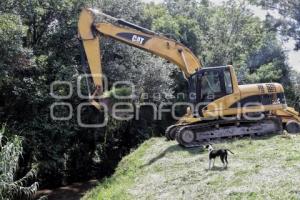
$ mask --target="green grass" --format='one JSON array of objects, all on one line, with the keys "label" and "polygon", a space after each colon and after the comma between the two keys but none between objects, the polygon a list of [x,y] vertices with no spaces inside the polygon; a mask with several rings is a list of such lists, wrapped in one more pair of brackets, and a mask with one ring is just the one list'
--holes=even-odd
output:
[{"label": "green grass", "polygon": [[99,185],[99,186],[92,190],[88,193],[82,198],[83,200],[88,199],[109,199],[114,200],[127,199],[131,199],[129,194],[127,193],[127,189],[134,183],[134,179],[139,173],[138,169],[142,164],[140,158],[144,156],[145,151],[150,147],[154,139],[151,139],[141,145],[138,149],[129,155],[123,158],[116,170],[115,174],[111,177],[103,180]]},{"label": "green grass", "polygon": [[231,149],[235,154],[229,156],[229,167],[225,170],[222,169],[220,160],[216,160],[215,168],[212,170],[207,170],[208,166],[207,152],[199,149],[186,149],[181,147],[174,141],[168,142],[163,138],[153,138],[147,141],[136,150],[122,160],[113,176],[99,183],[99,186],[88,192],[83,198],[85,200],[104,200],[114,199],[118,200],[135,199],[145,199],[149,200],[160,199],[251,199],[300,199],[300,136],[290,139],[283,138],[277,135],[272,137],[266,138],[231,140],[220,142],[214,145],[217,149],[222,147]]}]

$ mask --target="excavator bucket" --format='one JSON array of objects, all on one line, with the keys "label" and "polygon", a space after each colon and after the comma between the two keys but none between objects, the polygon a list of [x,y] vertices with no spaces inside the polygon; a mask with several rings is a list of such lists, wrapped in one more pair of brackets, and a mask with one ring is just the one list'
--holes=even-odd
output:
[{"label": "excavator bucket", "polygon": [[103,105],[102,105],[98,102],[94,101],[96,100],[92,100],[90,101],[91,105],[92,105],[99,110],[101,110],[102,107],[103,109]]}]

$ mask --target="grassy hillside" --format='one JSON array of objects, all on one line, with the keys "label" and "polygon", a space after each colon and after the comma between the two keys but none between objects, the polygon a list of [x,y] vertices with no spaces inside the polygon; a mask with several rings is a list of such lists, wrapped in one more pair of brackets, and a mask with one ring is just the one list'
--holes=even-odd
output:
[{"label": "grassy hillside", "polygon": [[216,147],[225,147],[231,149],[235,154],[229,156],[229,167],[225,171],[221,167],[221,162],[216,159],[216,167],[212,170],[207,170],[208,166],[207,152],[199,149],[186,149],[179,147],[175,141],[168,142],[163,138],[153,138],[147,141],[136,150],[121,161],[114,175],[101,183],[97,187],[86,194],[83,199],[88,200],[113,199],[117,200],[124,199],[228,199],[300,199],[300,135],[291,139],[286,139],[278,135],[274,137],[254,139],[247,138],[239,140],[224,141],[214,145]]}]

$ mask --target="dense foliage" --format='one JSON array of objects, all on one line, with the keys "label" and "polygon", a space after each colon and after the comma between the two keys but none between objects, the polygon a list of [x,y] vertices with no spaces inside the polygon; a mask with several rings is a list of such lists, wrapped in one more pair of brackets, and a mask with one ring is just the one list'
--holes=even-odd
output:
[{"label": "dense foliage", "polygon": [[264,9],[269,10],[273,10],[278,11],[280,17],[275,17],[271,15],[268,15],[266,20],[269,24],[269,27],[280,32],[282,36],[295,38],[296,42],[295,49],[298,50],[300,49],[300,40],[299,36],[300,32],[299,27],[300,29],[300,2],[297,0],[286,0],[282,1],[276,0],[270,0],[266,1],[260,0],[251,0],[251,3],[262,6]]},{"label": "dense foliage", "polygon": [[[236,68],[239,78],[242,83],[257,82],[283,82],[288,89],[290,87],[289,72],[289,68],[285,62],[285,55],[276,36],[276,32],[266,28],[265,23],[258,18],[253,16],[253,14],[248,8],[247,2],[239,3],[236,1],[229,1],[222,6],[213,6],[207,0],[197,4],[197,1],[172,0],[168,0],[162,5],[148,5],[145,13],[147,23],[152,24],[151,28],[155,30],[169,35],[180,41],[189,47],[200,57],[206,66],[218,66],[226,64],[233,64]],[[268,76],[264,76],[267,72]]]},{"label": "dense foliage", "polygon": [[[246,4],[232,1],[217,7],[206,0],[199,1],[193,0],[166,0],[160,4],[146,4],[141,1],[131,0],[100,0],[96,1],[82,0],[9,0],[0,2],[0,122],[6,122],[8,130],[22,137],[22,156],[19,161],[18,175],[9,181],[14,181],[25,175],[35,166],[38,175],[36,180],[43,186],[57,186],[68,182],[96,177],[100,178],[112,173],[120,158],[146,139],[154,135],[160,135],[170,120],[166,115],[162,121],[151,120],[151,112],[140,112],[140,120],[121,121],[110,119],[107,127],[92,129],[80,127],[74,117],[68,121],[55,121],[50,118],[50,106],[57,101],[50,95],[50,84],[54,81],[71,81],[75,92],[77,77],[84,72],[81,66],[79,43],[77,36],[77,21],[80,10],[84,5],[97,7],[109,14],[145,26],[179,41],[191,48],[206,66],[234,64],[241,83],[277,81],[283,83],[290,98],[295,98],[290,78],[290,69],[286,62],[286,58],[274,30],[269,28],[268,23],[261,21],[248,10]],[[177,93],[186,91],[186,83],[173,65],[142,51],[103,37],[101,44],[104,70],[110,85],[117,80],[128,80],[136,84],[136,97],[134,101],[138,103],[167,101]],[[103,114],[92,107],[85,107],[82,117],[85,122],[95,123],[103,120]],[[87,100],[79,98],[75,93],[66,101],[75,106]],[[59,95],[68,95],[68,87],[55,88],[55,93]],[[56,109],[56,116],[65,116],[66,108]],[[149,97],[145,99],[142,94],[147,92]],[[154,95],[160,95],[161,99],[156,99]],[[83,85],[85,94],[88,88]],[[72,115],[76,116],[76,109]]]},{"label": "dense foliage", "polygon": [[33,199],[36,192],[38,188],[38,183],[33,181],[36,176],[36,171],[33,167],[25,176],[21,178],[16,180],[15,176],[18,168],[19,160],[22,154],[22,141],[20,137],[16,135],[7,132],[4,125],[2,125],[2,129],[0,131],[0,199],[6,200],[15,199]]},{"label": "dense foliage", "polygon": [[[34,162],[38,165],[38,179],[42,186],[53,186],[72,181],[86,179],[90,177],[100,177],[110,174],[122,156],[127,153],[135,146],[156,132],[161,132],[160,122],[154,122],[146,120],[147,116],[141,116],[139,121],[121,122],[110,120],[107,128],[91,129],[86,129],[79,127],[75,118],[69,121],[55,121],[50,118],[50,105],[56,101],[50,94],[50,84],[57,80],[72,81],[75,92],[77,78],[82,72],[79,48],[79,42],[77,38],[77,20],[80,9],[85,4],[89,5],[89,2],[77,1],[11,1],[1,2],[0,13],[0,28],[1,36],[0,40],[1,58],[0,91],[1,121],[7,122],[8,128],[18,133],[24,138],[24,152],[21,162],[20,175],[25,174]],[[169,75],[171,72],[169,64],[146,53],[108,39],[104,39],[101,44],[103,49],[111,49],[103,52],[103,59],[104,70],[110,79],[109,83],[119,80],[129,80],[136,84],[137,95],[148,91],[150,98],[156,93],[163,95],[172,95],[172,80]],[[98,1],[96,5],[114,16],[118,15],[129,20],[138,23],[143,11],[143,3],[129,0],[125,1]],[[83,121],[93,123],[101,121],[103,117],[101,113],[91,107],[83,110]],[[68,101],[75,107],[79,102],[86,101],[78,98],[75,93]],[[64,95],[68,93],[68,88],[60,87],[54,90],[57,95]],[[63,108],[58,108],[55,115],[64,116],[67,110]],[[76,109],[72,115],[76,115]]]},{"label": "dense foliage", "polygon": [[[281,37],[283,41],[287,41],[292,40],[295,44],[294,50],[298,51],[300,48],[300,40],[299,36],[300,32],[300,2],[297,0],[287,0],[283,1],[273,0],[266,1],[258,0],[250,0],[249,2],[254,5],[259,6],[267,11],[275,11],[276,15],[268,14],[266,15],[265,24],[265,28],[270,31],[277,33]],[[299,73],[293,71],[290,78],[292,81],[292,87],[287,88],[290,94],[292,89],[297,96],[299,95]],[[299,99],[299,97],[293,97],[292,95],[289,95],[289,99],[291,103],[296,103]]]}]

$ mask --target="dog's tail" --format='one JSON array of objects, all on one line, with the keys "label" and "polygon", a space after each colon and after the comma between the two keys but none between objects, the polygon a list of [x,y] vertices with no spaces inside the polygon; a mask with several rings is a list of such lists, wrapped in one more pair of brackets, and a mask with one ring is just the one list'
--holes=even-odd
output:
[{"label": "dog's tail", "polygon": [[228,151],[232,154],[235,154],[233,152],[228,149],[225,150]]}]

